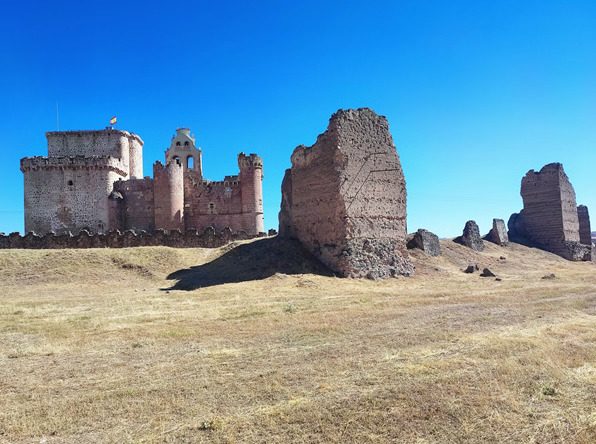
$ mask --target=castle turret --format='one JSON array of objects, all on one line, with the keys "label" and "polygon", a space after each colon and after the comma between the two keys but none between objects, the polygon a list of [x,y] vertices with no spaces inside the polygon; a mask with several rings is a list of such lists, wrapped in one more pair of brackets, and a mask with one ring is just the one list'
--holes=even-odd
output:
[{"label": "castle turret", "polygon": [[240,171],[239,179],[241,188],[242,202],[242,211],[244,230],[250,234],[264,233],[264,223],[262,193],[263,165],[262,158],[254,154],[246,155],[243,153],[238,153],[238,163]]},{"label": "castle turret", "polygon": [[177,229],[184,230],[183,219],[184,198],[183,167],[179,162],[174,161],[165,166],[160,162],[156,162],[153,169],[154,177],[154,199],[155,229],[173,230]]},{"label": "castle turret", "polygon": [[172,137],[171,146],[165,151],[166,161],[166,165],[176,161],[180,163],[184,171],[193,171],[200,181],[202,178],[202,153],[201,149],[196,147],[195,142],[195,137],[190,135],[190,129],[184,127],[176,129],[176,135]]}]

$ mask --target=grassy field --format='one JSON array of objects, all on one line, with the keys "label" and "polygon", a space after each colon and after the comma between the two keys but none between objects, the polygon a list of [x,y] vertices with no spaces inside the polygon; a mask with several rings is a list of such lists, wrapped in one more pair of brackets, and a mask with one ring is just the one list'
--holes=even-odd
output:
[{"label": "grassy field", "polygon": [[[415,277],[378,281],[342,279],[308,272],[318,267],[300,265],[301,258],[290,249],[284,254],[267,253],[267,239],[218,249],[176,249],[161,247],[107,250],[0,250],[0,443],[176,442],[485,443],[596,443],[596,265],[589,263],[570,263],[551,254],[513,244],[505,249],[491,244],[480,254],[447,240],[442,242],[443,256],[433,259],[418,251],[411,254],[417,268]],[[501,280],[461,272],[471,262],[491,269]],[[542,279],[553,272],[555,279]]]}]

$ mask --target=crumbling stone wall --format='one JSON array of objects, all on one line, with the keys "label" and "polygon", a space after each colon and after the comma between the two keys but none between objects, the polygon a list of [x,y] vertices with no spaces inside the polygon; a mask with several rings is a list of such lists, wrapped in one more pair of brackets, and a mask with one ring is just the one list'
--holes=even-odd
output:
[{"label": "crumbling stone wall", "polygon": [[414,270],[406,249],[406,192],[404,176],[386,118],[367,108],[355,110],[340,110],[331,117],[328,128],[311,147],[298,146],[291,157],[292,168],[286,171],[282,187],[282,199],[280,215],[280,235],[295,237],[329,267],[343,276],[373,278],[412,274]]},{"label": "crumbling stone wall", "polygon": [[513,214],[508,222],[509,232],[509,237],[517,242],[544,249],[570,260],[590,260],[592,255],[590,246],[581,244],[579,221],[574,190],[560,163],[552,163],[545,166],[538,172],[531,170],[522,178],[521,191],[524,207],[520,214]]},{"label": "crumbling stone wall", "polygon": [[589,215],[588,208],[584,205],[579,205],[577,208],[579,228],[580,244],[591,245],[592,242],[591,237],[591,231]]}]

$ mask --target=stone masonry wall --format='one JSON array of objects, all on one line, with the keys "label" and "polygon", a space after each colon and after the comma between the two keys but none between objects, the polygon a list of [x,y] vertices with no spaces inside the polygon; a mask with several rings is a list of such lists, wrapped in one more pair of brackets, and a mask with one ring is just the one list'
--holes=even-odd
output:
[{"label": "stone masonry wall", "polygon": [[133,179],[125,181],[118,181],[114,183],[114,191],[119,192],[122,198],[118,205],[119,217],[122,225],[117,228],[123,231],[128,230],[153,232],[155,228],[154,193],[153,194],[154,180],[148,177],[143,179]]},{"label": "stone masonry wall", "polygon": [[579,205],[577,208],[579,227],[580,244],[591,245],[592,242],[591,237],[591,231],[589,215],[588,208],[584,205]]},{"label": "stone masonry wall", "polygon": [[214,182],[202,180],[199,172],[186,171],[184,181],[185,205],[185,225],[187,229],[200,229],[207,226],[213,226],[218,230],[228,227],[235,231],[243,231],[242,204],[242,194],[237,176],[228,176],[222,181]]},{"label": "stone masonry wall", "polygon": [[127,178],[131,177],[142,178],[142,149],[143,141],[138,135],[132,134],[127,131],[107,129],[105,130],[71,131],[53,132],[46,133],[48,144],[48,157],[65,157],[82,156],[91,157],[95,156],[104,157],[109,156],[120,159]]},{"label": "stone masonry wall", "polygon": [[372,110],[364,108],[356,110],[340,110],[331,117],[327,131],[319,136],[312,147],[298,146],[291,157],[292,168],[286,172],[283,184],[280,218],[280,235],[294,236],[329,267],[344,276],[376,278],[412,274],[414,268],[408,257],[406,246],[406,191],[403,173],[386,118],[375,114]]},{"label": "stone masonry wall", "polygon": [[162,165],[160,161],[154,164],[154,186],[155,228],[169,230],[184,229],[184,178],[182,165],[175,163],[171,163],[166,166]]},{"label": "stone masonry wall", "polygon": [[243,221],[243,229],[249,233],[257,234],[265,231],[264,226],[262,191],[263,169],[263,160],[255,154],[246,155],[243,153],[238,153],[238,161],[240,172],[239,177],[241,190]]},{"label": "stone masonry wall", "polygon": [[560,163],[553,163],[545,166],[538,173],[531,169],[522,180],[521,187],[521,194],[524,205],[523,213],[524,217],[524,229],[527,238],[540,245],[545,249],[570,259],[569,255],[570,247],[569,243],[579,243],[579,223],[574,190]]},{"label": "stone masonry wall", "polygon": [[100,159],[91,159],[87,162],[82,161],[53,165],[44,158],[45,167],[30,167],[30,159],[23,159],[21,166],[24,176],[25,232],[33,231],[42,234],[50,232],[63,233],[69,231],[76,233],[82,229],[86,229],[92,233],[102,233],[111,230],[108,203],[108,197],[112,190],[112,184],[121,176],[119,170],[95,161]]},{"label": "stone masonry wall", "polygon": [[155,233],[136,233],[131,230],[121,232],[117,230],[102,234],[91,235],[86,231],[82,231],[74,236],[68,233],[60,235],[50,233],[40,236],[32,232],[22,236],[17,232],[6,235],[0,232],[0,249],[52,249],[75,248],[120,248],[146,246],[166,246],[180,248],[216,248],[233,241],[250,239],[261,236],[252,236],[242,232],[233,233],[230,229],[225,229],[218,232],[211,226],[202,231],[188,230],[183,233],[178,230],[167,231],[158,229]]}]

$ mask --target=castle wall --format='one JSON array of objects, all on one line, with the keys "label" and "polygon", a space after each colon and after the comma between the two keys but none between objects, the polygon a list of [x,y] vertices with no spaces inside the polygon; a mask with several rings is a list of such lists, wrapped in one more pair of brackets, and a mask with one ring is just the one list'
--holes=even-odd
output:
[{"label": "castle wall", "polygon": [[105,159],[61,158],[56,159],[38,158],[22,159],[21,166],[24,176],[25,216],[25,232],[33,231],[39,234],[43,234],[53,231],[59,234],[69,231],[76,233],[85,228],[91,233],[102,233],[112,228],[110,225],[108,197],[112,190],[112,185],[123,173],[114,166],[120,164],[114,159]]},{"label": "castle wall", "polygon": [[566,243],[579,243],[579,222],[574,190],[560,163],[553,163],[545,166],[538,173],[531,169],[522,180],[521,187],[521,194],[524,205],[524,223],[526,236],[546,249],[567,258],[569,247]]},{"label": "castle wall", "polygon": [[159,228],[167,230],[184,229],[184,190],[183,169],[181,165],[174,163],[165,166],[159,162],[154,163],[154,195],[155,229]]},{"label": "castle wall", "polygon": [[233,231],[245,231],[250,234],[258,234],[244,230],[244,218],[242,212],[242,192],[237,176],[229,176],[223,181],[213,182],[200,179],[200,175],[192,172],[186,172],[184,181],[185,191],[185,209],[184,216],[186,229],[196,229],[201,230],[212,225],[218,231],[228,226]]},{"label": "castle wall", "polygon": [[121,224],[118,229],[122,231],[127,230],[154,232],[155,227],[154,186],[154,180],[150,178],[134,179],[124,181],[121,180],[114,183],[114,190],[120,193],[122,197],[118,204],[119,219],[121,220]]},{"label": "castle wall", "polygon": [[292,168],[287,171],[283,183],[280,219],[280,234],[297,237],[305,246],[330,267],[344,276],[353,277],[382,277],[411,274],[414,270],[406,251],[406,193],[404,175],[385,118],[377,115],[371,109],[340,110],[331,117],[327,131],[319,136],[312,147],[298,146],[291,157]]}]

